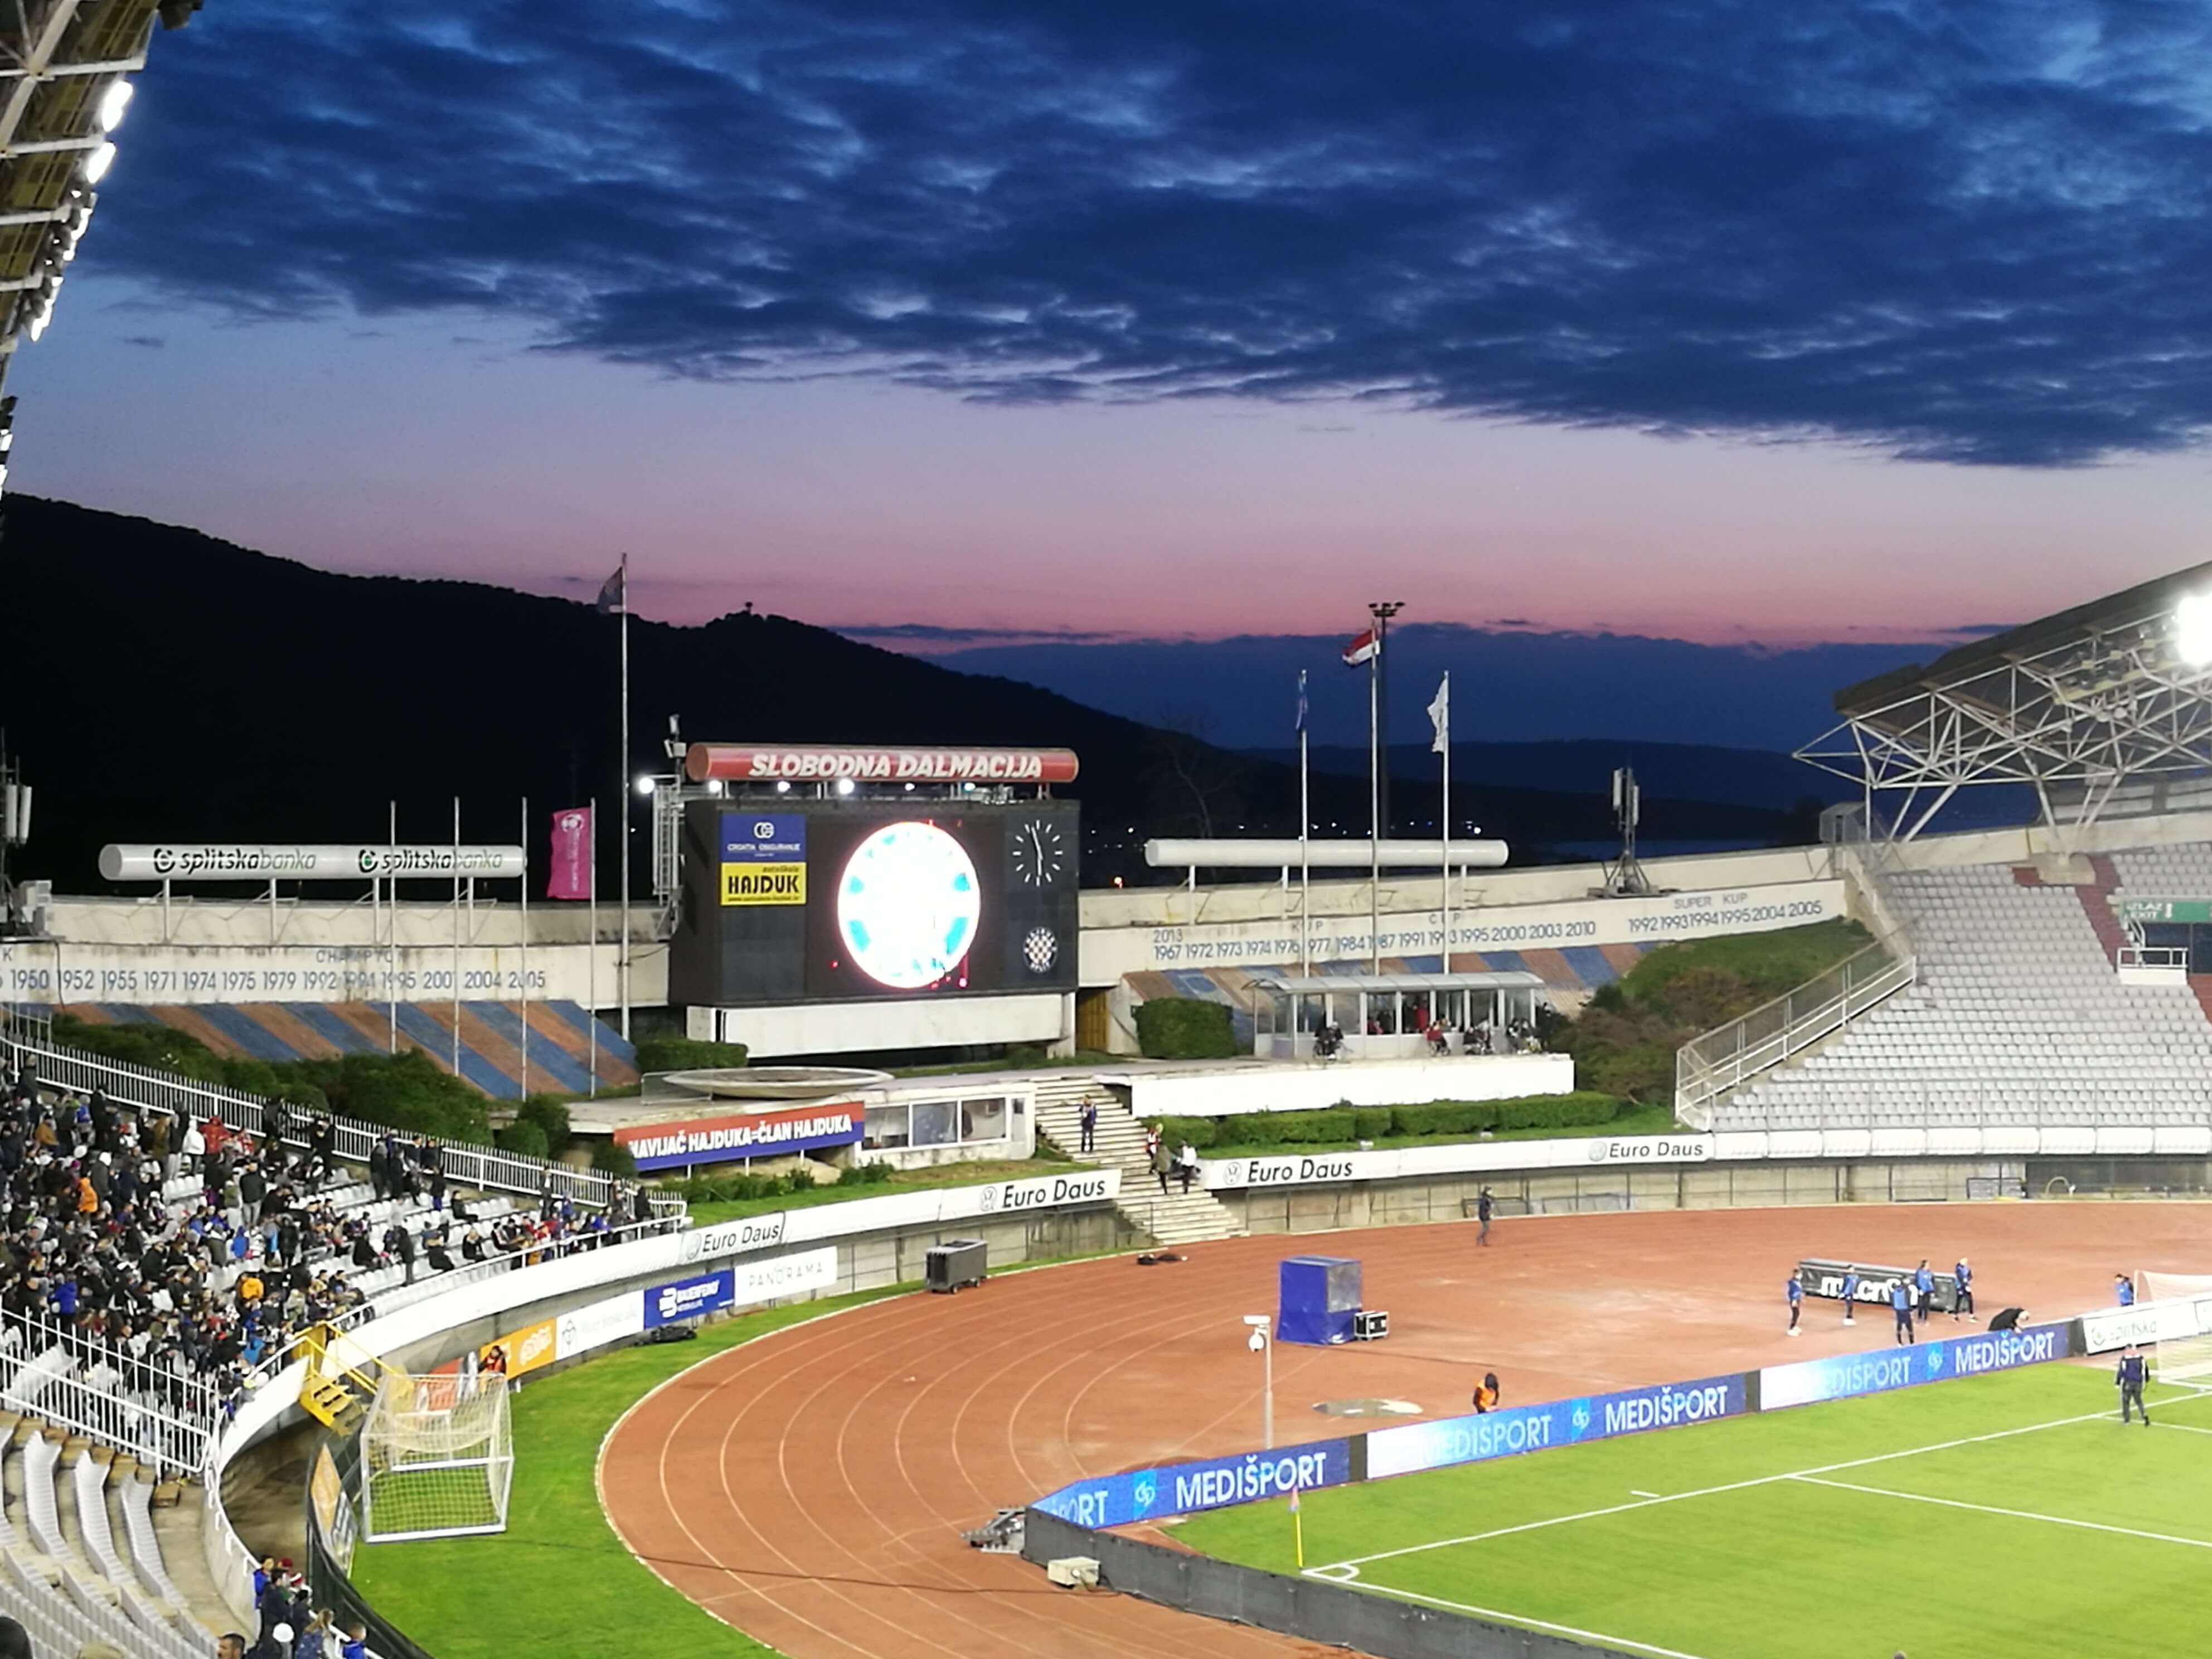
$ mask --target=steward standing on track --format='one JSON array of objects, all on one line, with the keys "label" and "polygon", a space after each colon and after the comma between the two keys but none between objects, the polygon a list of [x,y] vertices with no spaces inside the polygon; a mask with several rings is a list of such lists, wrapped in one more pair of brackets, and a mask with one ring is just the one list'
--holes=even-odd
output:
[{"label": "steward standing on track", "polygon": [[1494,1200],[1490,1189],[1485,1185],[1480,1191],[1477,1201],[1477,1214],[1479,1221],[1478,1245],[1487,1245],[1494,1209]]},{"label": "steward standing on track", "polygon": [[1856,1267],[1848,1265],[1843,1278],[1840,1292],[1844,1312],[1844,1323],[1849,1325],[1855,1324],[1854,1307],[1856,1296],[1860,1284],[1860,1278]]},{"label": "steward standing on track", "polygon": [[1913,1276],[1913,1283],[1918,1322],[1924,1324],[1931,1314],[1934,1279],[1926,1258],[1923,1258]]},{"label": "steward standing on track", "polygon": [[1787,1334],[1793,1337],[1798,1334],[1803,1290],[1798,1269],[1793,1268],[1785,1287],[1785,1296],[1789,1310],[1789,1321]]},{"label": "steward standing on track", "polygon": [[1955,1323],[1962,1312],[1971,1316],[1975,1310],[1971,1286],[1972,1274],[1967,1259],[1961,1255],[1954,1265],[1954,1273],[1955,1289],[1953,1318]]},{"label": "steward standing on track", "polygon": [[2134,1285],[2130,1276],[2124,1273],[2115,1273],[2115,1304],[2123,1308],[2133,1305],[2136,1298]]},{"label": "steward standing on track", "polygon": [[1912,1295],[1909,1279],[1900,1277],[1893,1282],[1890,1297],[1895,1324],[1894,1341],[1911,1345],[1916,1341],[1913,1327]]},{"label": "steward standing on track", "polygon": [[2122,1422],[2129,1422],[2130,1408],[2140,1413],[2143,1426],[2150,1426],[2151,1423],[2143,1398],[2146,1374],[2145,1361],[2139,1349],[2131,1344],[2124,1352],[2116,1369],[2115,1380],[2120,1394]]}]

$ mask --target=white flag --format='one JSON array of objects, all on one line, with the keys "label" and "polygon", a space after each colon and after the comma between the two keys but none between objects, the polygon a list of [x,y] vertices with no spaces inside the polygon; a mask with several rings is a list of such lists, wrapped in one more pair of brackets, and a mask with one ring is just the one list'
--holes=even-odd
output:
[{"label": "white flag", "polygon": [[1443,678],[1435,697],[1426,711],[1431,721],[1434,732],[1431,751],[1440,753],[1447,751],[1449,739],[1449,677],[1448,672]]}]

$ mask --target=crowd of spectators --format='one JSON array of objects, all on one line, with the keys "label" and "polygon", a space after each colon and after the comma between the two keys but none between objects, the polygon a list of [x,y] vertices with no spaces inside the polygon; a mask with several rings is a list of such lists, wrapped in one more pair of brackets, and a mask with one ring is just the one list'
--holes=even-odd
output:
[{"label": "crowd of spectators", "polygon": [[83,1370],[108,1367],[122,1389],[192,1417],[235,1407],[250,1373],[315,1323],[355,1323],[372,1312],[359,1279],[398,1266],[404,1280],[506,1258],[517,1266],[600,1243],[620,1222],[650,1213],[641,1191],[621,1190],[608,1211],[584,1212],[547,1184],[536,1206],[479,1220],[462,1194],[449,1193],[446,1150],[435,1140],[386,1134],[370,1152],[369,1181],[378,1198],[404,1200],[379,1224],[330,1196],[355,1180],[336,1163],[333,1120],[272,1105],[258,1141],[214,1115],[197,1122],[118,1105],[96,1090],[82,1096],[43,1089],[33,1074],[0,1073],[0,1310],[24,1319],[0,1322],[0,1346],[37,1343],[25,1320],[50,1325]]}]

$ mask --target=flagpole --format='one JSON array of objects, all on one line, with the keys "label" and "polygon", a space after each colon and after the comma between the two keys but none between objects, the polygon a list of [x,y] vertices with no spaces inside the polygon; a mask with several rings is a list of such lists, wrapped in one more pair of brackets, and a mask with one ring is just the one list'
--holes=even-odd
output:
[{"label": "flagpole", "polygon": [[630,854],[631,787],[629,750],[629,675],[627,571],[629,556],[623,552],[621,562],[621,761],[622,773],[621,906],[623,920],[618,967],[622,1036],[628,1042],[631,1036],[630,984]]},{"label": "flagpole", "polygon": [[[1310,976],[1310,848],[1309,713],[1306,671],[1300,670],[1297,720],[1299,743],[1301,896],[1300,899],[1301,947],[1300,954],[1302,975]],[[1293,1018],[1293,1036],[1295,1042],[1296,1022]]]},{"label": "flagpole", "polygon": [[1451,969],[1451,921],[1449,881],[1451,825],[1449,783],[1451,750],[1449,730],[1449,672],[1445,672],[1442,684],[1443,719],[1438,735],[1443,751],[1442,811],[1440,851],[1443,929],[1442,971],[1449,975]]},{"label": "flagpole", "polygon": [[587,1024],[589,1095],[595,1099],[597,1088],[597,1051],[596,1035],[598,1028],[596,968],[598,937],[597,927],[597,833],[596,796],[590,800],[588,823],[587,896],[589,921],[587,937]]},{"label": "flagpole", "polygon": [[[397,878],[396,867],[388,889],[386,951],[387,960],[386,996],[389,1021],[389,1054],[397,1054],[397,996],[398,987],[397,970]],[[388,801],[387,848],[396,846],[396,799]]]},{"label": "flagpole", "polygon": [[453,915],[452,992],[453,1027],[451,1048],[452,1068],[455,1078],[460,1078],[461,973],[461,892],[459,851],[460,842],[460,798],[457,795],[453,800],[453,860],[454,876],[452,903]]},{"label": "flagpole", "polygon": [[520,827],[523,857],[520,908],[521,936],[520,952],[521,1013],[520,1063],[522,1098],[529,1097],[529,1051],[528,897],[530,884],[530,817],[527,795],[521,799]]}]

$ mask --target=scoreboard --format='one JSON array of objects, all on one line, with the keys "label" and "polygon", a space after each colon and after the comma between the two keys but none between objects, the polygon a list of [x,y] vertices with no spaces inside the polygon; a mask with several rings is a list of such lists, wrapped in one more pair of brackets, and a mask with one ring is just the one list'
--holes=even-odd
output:
[{"label": "scoreboard", "polygon": [[729,1006],[1073,990],[1077,984],[1079,804],[1054,799],[973,805],[957,800],[818,799],[763,809],[709,797],[686,802],[682,830],[684,873],[679,914],[670,955],[670,1000],[684,1005]]}]

